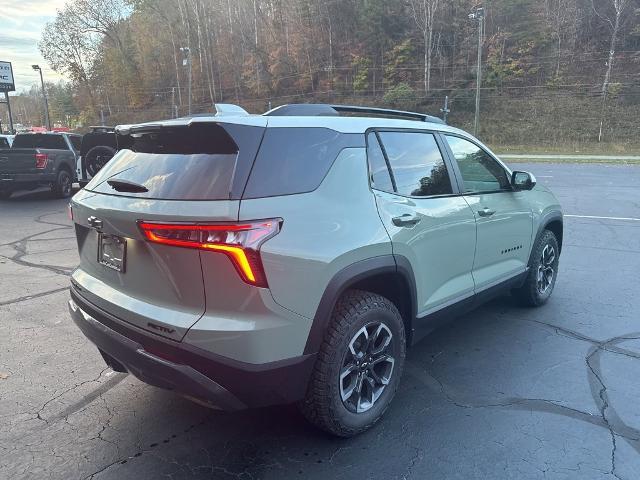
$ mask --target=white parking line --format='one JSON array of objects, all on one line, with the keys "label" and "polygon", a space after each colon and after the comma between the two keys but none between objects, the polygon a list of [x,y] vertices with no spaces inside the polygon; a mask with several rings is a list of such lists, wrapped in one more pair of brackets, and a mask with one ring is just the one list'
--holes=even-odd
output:
[{"label": "white parking line", "polygon": [[622,217],[617,217],[599,216],[577,215],[573,215],[565,214],[564,217],[582,218],[593,219],[605,219],[610,220],[633,221],[640,221],[640,218]]}]

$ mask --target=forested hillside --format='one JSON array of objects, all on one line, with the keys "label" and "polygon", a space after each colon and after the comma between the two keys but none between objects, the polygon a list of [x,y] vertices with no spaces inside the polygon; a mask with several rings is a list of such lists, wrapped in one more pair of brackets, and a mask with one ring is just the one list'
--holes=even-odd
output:
[{"label": "forested hillside", "polygon": [[[465,0],[71,0],[43,32],[39,47],[49,65],[71,78],[69,87],[52,87],[55,119],[74,119],[86,125],[98,122],[101,109],[107,123],[131,122],[187,114],[189,73],[180,48],[189,47],[191,54],[193,112],[211,111],[213,102],[238,103],[254,113],[285,103],[311,101],[390,106],[438,114],[446,94],[450,100],[450,123],[465,128],[472,128],[475,92],[475,72],[478,43],[478,21],[468,18],[477,1]],[[608,144],[640,144],[640,0],[491,0],[483,3],[486,19],[482,51],[483,74],[480,136],[495,145],[512,145],[543,143],[547,145],[593,143],[600,139]]]}]

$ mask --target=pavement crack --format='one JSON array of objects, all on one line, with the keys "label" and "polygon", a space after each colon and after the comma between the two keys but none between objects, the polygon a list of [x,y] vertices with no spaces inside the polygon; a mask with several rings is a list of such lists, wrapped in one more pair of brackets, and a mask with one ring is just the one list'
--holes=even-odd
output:
[{"label": "pavement crack", "polygon": [[49,421],[41,415],[45,408],[52,402],[66,394],[86,384],[98,381],[106,371],[110,370],[110,368],[106,366],[99,374],[96,378],[88,380],[78,383],[71,387],[64,390],[60,393],[55,395],[44,403],[38,410],[35,415],[37,419],[44,421],[45,423],[49,423]]},{"label": "pavement crack", "polygon": [[50,295],[64,291],[69,289],[69,287],[61,287],[59,288],[43,292],[33,294],[20,297],[11,300],[5,301],[1,301],[0,306],[4,306],[22,302],[30,300],[41,297]]}]

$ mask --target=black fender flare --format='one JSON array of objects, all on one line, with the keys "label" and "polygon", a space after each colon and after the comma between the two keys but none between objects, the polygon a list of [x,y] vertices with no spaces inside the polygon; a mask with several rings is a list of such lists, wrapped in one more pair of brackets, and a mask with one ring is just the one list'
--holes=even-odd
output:
[{"label": "black fender flare", "polygon": [[[336,273],[326,286],[315,314],[304,350],[304,355],[318,352],[322,342],[334,308],[337,301],[343,293],[358,282],[381,274],[398,273],[403,276],[410,289],[411,300],[410,319],[412,323],[415,318],[417,306],[415,277],[409,261],[403,256],[388,254],[362,260],[349,265]],[[412,333],[407,331],[408,336]]]},{"label": "black fender flare", "polygon": [[[529,259],[528,265],[531,265],[534,245],[538,240],[549,224],[554,221],[559,221],[562,225],[563,221],[563,217],[562,212],[556,210],[552,210],[542,215],[538,224],[538,228],[532,244]],[[560,250],[563,248],[560,244]]]}]

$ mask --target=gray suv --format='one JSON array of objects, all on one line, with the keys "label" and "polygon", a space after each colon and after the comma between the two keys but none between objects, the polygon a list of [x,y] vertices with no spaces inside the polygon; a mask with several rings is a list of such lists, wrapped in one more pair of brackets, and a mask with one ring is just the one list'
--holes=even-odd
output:
[{"label": "gray suv", "polygon": [[146,383],[175,391],[205,405],[230,410],[297,402],[310,422],[338,436],[352,436],[372,426],[388,407],[399,385],[407,348],[437,326],[440,320],[467,310],[504,291],[511,291],[525,304],[538,307],[548,299],[555,285],[563,234],[562,211],[555,197],[529,173],[509,170],[477,139],[430,116],[417,113],[332,105],[286,105],[261,115],[249,115],[237,106],[218,105],[219,114],[116,127],[118,152],[72,200],[71,206],[81,261],[72,276],[70,312],[79,329],[97,346],[107,364],[118,372],[130,372]]}]

